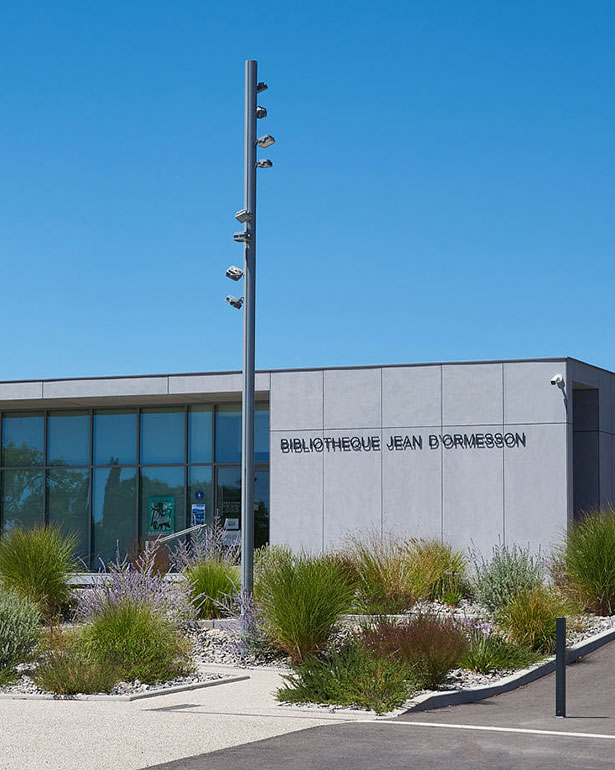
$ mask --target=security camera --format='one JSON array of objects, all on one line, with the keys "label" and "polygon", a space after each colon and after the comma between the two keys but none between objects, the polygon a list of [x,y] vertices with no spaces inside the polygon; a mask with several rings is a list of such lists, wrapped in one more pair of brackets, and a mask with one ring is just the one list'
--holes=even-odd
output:
[{"label": "security camera", "polygon": [[236,266],[230,266],[226,271],[226,277],[236,281],[240,280],[243,276],[243,270]]},{"label": "security camera", "polygon": [[233,239],[237,242],[246,242],[251,240],[251,235],[249,232],[243,231],[242,232],[238,232],[233,234]]},{"label": "security camera", "polygon": [[563,383],[564,379],[562,375],[561,374],[557,374],[552,377],[550,381],[552,385],[560,385]]},{"label": "security camera", "polygon": [[242,298],[237,298],[231,295],[230,295],[225,298],[225,301],[235,309],[241,309],[243,305],[244,299]]},{"label": "security camera", "polygon": [[244,224],[250,222],[252,218],[252,214],[247,209],[243,209],[235,213],[235,217],[240,223]]},{"label": "security camera", "polygon": [[261,106],[257,106],[256,109],[256,117],[257,119],[261,119],[267,117],[268,111],[267,113],[267,109]]}]

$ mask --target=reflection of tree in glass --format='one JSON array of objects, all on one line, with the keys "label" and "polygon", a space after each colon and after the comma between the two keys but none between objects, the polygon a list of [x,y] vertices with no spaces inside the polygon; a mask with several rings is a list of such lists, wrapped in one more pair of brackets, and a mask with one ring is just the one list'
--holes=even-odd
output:
[{"label": "reflection of tree in glass", "polygon": [[[3,448],[3,461],[6,466],[11,466],[15,468],[3,472],[2,496],[3,528],[6,531],[17,525],[27,527],[43,522],[43,471],[34,467],[42,462],[42,456],[40,451],[25,444],[19,445],[9,441]],[[25,469],[15,469],[20,466]]]},{"label": "reflection of tree in glass", "polygon": [[2,462],[5,467],[29,467],[42,465],[43,456],[41,451],[26,444],[17,445],[13,442],[7,442],[2,449]]},{"label": "reflection of tree in glass", "polygon": [[[120,558],[124,557],[136,538],[135,527],[135,508],[136,492],[135,473],[133,469],[124,471],[130,474],[127,478],[121,479],[122,470],[117,464],[117,459],[112,457],[110,464],[114,466],[109,469],[105,483],[102,509],[95,511],[94,531],[94,540],[96,551],[96,561],[100,558],[107,563],[115,560],[117,547],[119,540]],[[99,479],[98,474],[95,478],[95,485]]]}]

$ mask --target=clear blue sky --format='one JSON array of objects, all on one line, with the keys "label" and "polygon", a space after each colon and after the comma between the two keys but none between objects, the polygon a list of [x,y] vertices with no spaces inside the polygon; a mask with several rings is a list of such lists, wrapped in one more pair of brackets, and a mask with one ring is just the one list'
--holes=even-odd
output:
[{"label": "clear blue sky", "polygon": [[259,175],[257,362],[259,368],[573,355],[615,369],[615,96],[615,4],[611,0],[334,2],[170,0],[20,1],[0,7],[0,213],[1,303],[0,379],[233,369],[241,368],[241,314],[226,305],[224,296],[238,287],[223,276],[227,265],[241,263],[242,247],[233,242],[234,212],[242,206],[243,79],[245,58],[255,58],[270,89],[260,97],[270,116],[258,125],[278,140],[267,153],[275,166]]}]

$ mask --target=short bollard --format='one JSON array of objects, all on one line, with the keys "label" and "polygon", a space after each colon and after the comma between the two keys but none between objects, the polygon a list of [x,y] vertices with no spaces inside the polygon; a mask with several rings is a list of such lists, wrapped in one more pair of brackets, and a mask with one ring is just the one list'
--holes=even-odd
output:
[{"label": "short bollard", "polygon": [[557,617],[556,622],[556,717],[566,717],[566,617]]}]

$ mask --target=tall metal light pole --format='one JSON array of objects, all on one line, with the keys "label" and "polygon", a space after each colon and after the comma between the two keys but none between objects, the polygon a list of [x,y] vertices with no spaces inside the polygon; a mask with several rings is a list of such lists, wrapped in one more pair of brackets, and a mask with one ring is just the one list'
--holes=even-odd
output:
[{"label": "tall metal light pole", "polygon": [[255,479],[254,456],[255,330],[256,229],[256,178],[257,168],[269,168],[273,164],[268,160],[257,160],[257,147],[270,147],[275,141],[269,134],[257,139],[256,123],[258,119],[266,117],[267,111],[257,105],[257,93],[267,89],[267,85],[257,80],[257,61],[245,60],[245,137],[244,160],[244,208],[235,215],[238,221],[244,224],[244,230],[234,235],[235,240],[244,244],[244,264],[243,271],[235,267],[228,268],[226,275],[234,281],[244,277],[244,297],[240,299],[230,296],[225,299],[234,307],[244,310],[242,407],[241,525],[241,588],[243,597],[250,597],[253,590],[254,522],[254,485]]}]

